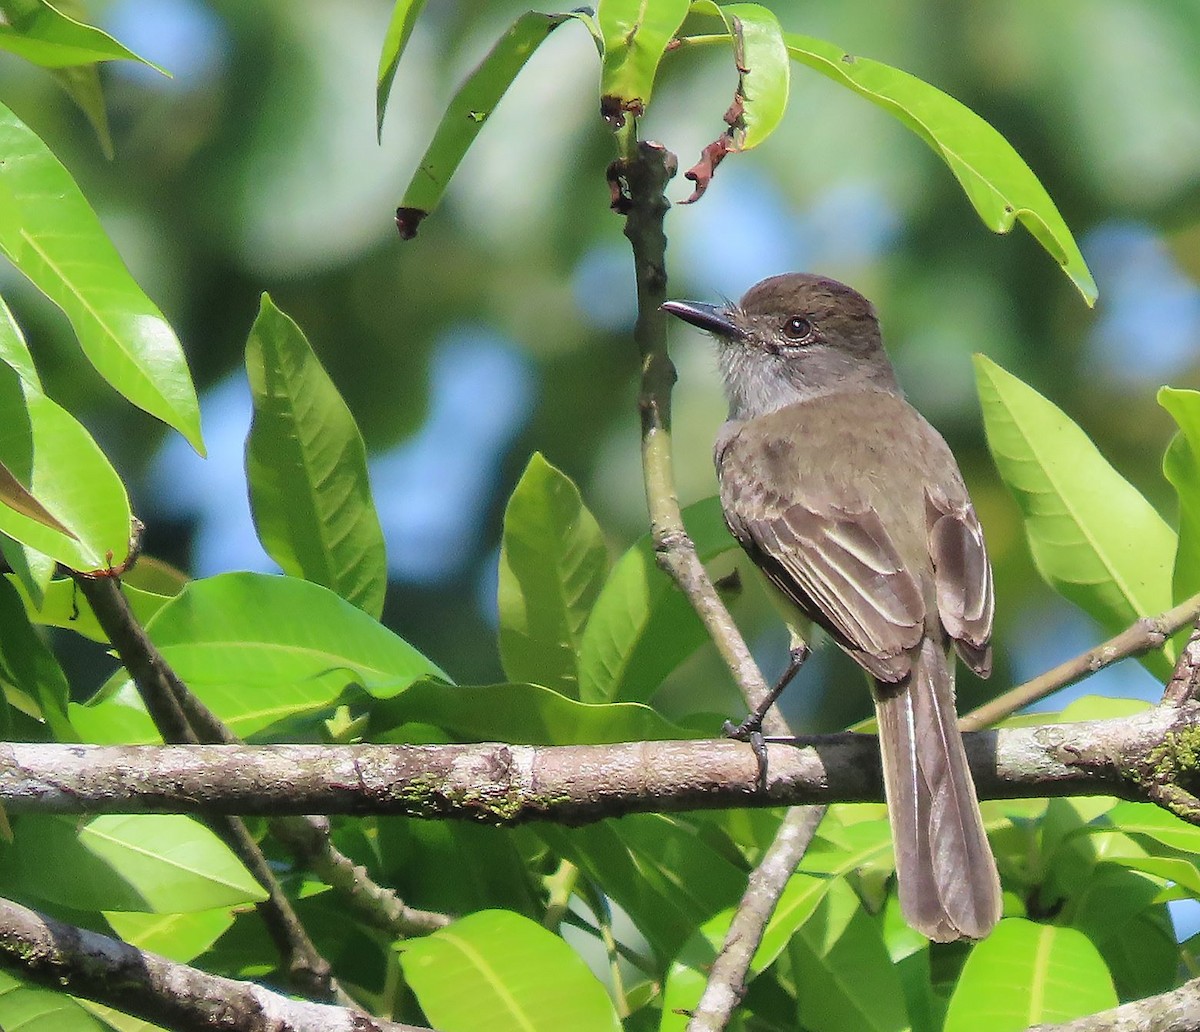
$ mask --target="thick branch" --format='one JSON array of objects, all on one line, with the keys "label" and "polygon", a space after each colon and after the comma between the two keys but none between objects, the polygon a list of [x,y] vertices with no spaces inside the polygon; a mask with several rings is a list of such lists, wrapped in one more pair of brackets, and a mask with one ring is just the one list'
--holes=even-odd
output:
[{"label": "thick branch", "polygon": [[[746,744],[732,741],[670,741],[590,746],[537,747],[492,744],[409,746],[360,745],[190,746],[104,746],[15,743],[0,744],[0,802],[11,812],[218,812],[243,814],[364,813],[456,818],[503,824],[539,819],[579,824],[625,813],[882,800],[882,782],[877,744],[873,736],[846,733],[801,740],[801,745],[771,745],[767,790],[756,792],[757,762]],[[1200,731],[1200,702],[1160,707],[1122,719],[974,732],[965,736],[973,776],[982,798],[1103,794],[1160,802],[1193,823],[1200,823],[1200,811],[1171,801],[1171,788],[1189,796],[1195,782],[1194,747]]]},{"label": "thick branch", "polygon": [[1137,1001],[1061,1024],[1032,1026],[1027,1032],[1193,1032],[1200,1027],[1200,979],[1193,979],[1174,989],[1162,994]]},{"label": "thick branch", "polygon": [[216,976],[135,948],[113,938],[65,924],[7,900],[0,900],[0,961],[23,979],[101,1003],[155,1024],[183,1032],[420,1032],[414,1027],[381,1020],[348,1009],[292,999],[251,983]]}]

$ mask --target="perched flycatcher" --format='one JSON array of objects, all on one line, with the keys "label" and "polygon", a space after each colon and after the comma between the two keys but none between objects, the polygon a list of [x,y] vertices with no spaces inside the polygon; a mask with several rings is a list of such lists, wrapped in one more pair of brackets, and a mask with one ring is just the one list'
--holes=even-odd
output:
[{"label": "perched flycatcher", "polygon": [[990,674],[993,586],[983,535],[955,459],[940,434],[905,401],[882,343],[874,306],[854,290],[832,279],[793,273],[761,281],[734,306],[668,301],[665,310],[714,334],[730,411],[714,447],[721,501],[729,529],[797,616],[793,633],[803,635],[812,620],[865,669],[871,679],[902,909],[908,923],[933,941],[986,937],[1001,915],[1000,886],[956,721],[952,648],[981,677]]}]

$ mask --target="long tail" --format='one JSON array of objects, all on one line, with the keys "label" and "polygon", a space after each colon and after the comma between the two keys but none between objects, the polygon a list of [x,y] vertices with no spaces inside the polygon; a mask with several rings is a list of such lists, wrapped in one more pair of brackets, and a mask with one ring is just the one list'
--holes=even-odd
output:
[{"label": "long tail", "polygon": [[996,867],[986,836],[955,713],[952,665],[936,643],[926,638],[915,657],[911,676],[899,684],[875,683],[874,690],[889,816],[892,829],[902,912],[910,925],[934,941],[986,937],[1000,917],[1002,896]]}]

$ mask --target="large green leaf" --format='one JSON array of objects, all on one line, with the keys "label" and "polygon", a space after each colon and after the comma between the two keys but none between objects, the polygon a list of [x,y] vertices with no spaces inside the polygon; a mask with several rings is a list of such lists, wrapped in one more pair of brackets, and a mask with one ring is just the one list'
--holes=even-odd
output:
[{"label": "large green leaf", "polygon": [[399,62],[418,18],[425,5],[426,0],[395,0],[378,63],[376,97],[377,135],[381,136],[386,107]]},{"label": "large green leaf", "polygon": [[431,935],[399,944],[400,960],[408,984],[431,1023],[442,1032],[467,1032],[485,1027],[493,1032],[557,1032],[566,1028],[576,1032],[619,1032],[621,1025],[605,989],[577,953],[560,938],[529,919],[508,911],[491,910],[472,914]]},{"label": "large green leaf", "polygon": [[576,16],[569,14],[547,14],[531,11],[520,16],[495,45],[454,96],[418,166],[397,211],[397,225],[403,239],[409,239],[416,234],[419,224],[439,203],[450,179],[485,122],[526,62],[547,35],[565,21]]},{"label": "large green leaf", "polygon": [[0,150],[6,158],[0,176],[0,248],[13,265],[66,314],[89,361],[119,391],[133,403],[178,429],[198,451],[203,452],[197,399],[179,341],[159,310],[136,284],[71,175],[33,131],[0,104]]},{"label": "large green leaf", "polygon": [[832,1032],[861,1032],[908,1029],[909,1025],[901,984],[883,938],[880,920],[865,912],[855,891],[842,879],[833,879],[813,916],[801,926],[792,939],[791,961],[798,990],[799,1019],[804,1028],[818,1028]]},{"label": "large green leaf", "polygon": [[[1021,507],[1033,559],[1044,579],[1066,598],[1078,605],[1113,635],[1143,616],[1154,616],[1171,607],[1171,570],[1176,548],[1176,536],[1143,496],[1106,461],[1083,431],[1052,403],[988,359],[978,354],[975,359],[977,381],[989,446],[999,472]],[[1154,651],[1141,660],[1156,676],[1165,677],[1171,669],[1167,654]]]},{"label": "large green leaf", "polygon": [[81,1004],[64,993],[38,986],[25,984],[6,971],[0,971],[0,1027],[11,1032],[110,1032],[109,1026],[87,1012]]},{"label": "large green leaf", "polygon": [[0,857],[0,880],[22,892],[83,911],[105,910],[168,913],[199,911],[263,900],[266,894],[224,842],[202,824],[184,815],[105,815],[84,819],[63,815],[25,815],[20,819],[15,840]]},{"label": "large green leaf", "polygon": [[462,741],[500,741],[515,744],[601,744],[635,741],[674,740],[697,737],[694,733],[671,723],[649,707],[630,703],[591,705],[575,701],[545,687],[526,684],[506,684],[482,686],[461,686],[426,680],[411,686],[407,691],[378,705],[372,716],[372,723],[384,721],[395,724],[407,721],[435,725]]},{"label": "large green leaf", "polygon": [[1180,430],[1169,444],[1163,459],[1164,474],[1176,491],[1179,510],[1179,529],[1172,584],[1174,599],[1179,602],[1200,592],[1200,391],[1162,387],[1158,394],[1158,403],[1170,413]]},{"label": "large green leaf", "polygon": [[1114,1006],[1119,1002],[1101,953],[1084,934],[1072,928],[1056,927],[1014,918],[1002,920],[989,937],[972,948],[950,1002],[943,1032],[1016,1032],[1034,1024],[1063,1022]]},{"label": "large green leaf", "polygon": [[102,30],[70,17],[45,0],[0,0],[6,24],[0,25],[0,49],[14,53],[33,63],[49,68],[59,68],[125,59],[140,63],[166,74],[163,69],[134,53]]},{"label": "large green leaf", "polygon": [[[229,728],[243,738],[289,718],[321,711],[339,698],[348,686],[355,683],[384,698],[397,694],[425,676],[448,680],[443,672],[405,641],[324,587],[294,578],[235,572],[193,582],[158,612],[147,626],[148,635],[174,670]],[[80,734],[88,741],[119,741],[121,730],[136,731],[130,741],[155,741],[122,673],[101,692],[94,704],[69,710]]]},{"label": "large green leaf", "polygon": [[140,949],[158,954],[181,963],[186,963],[208,950],[233,924],[235,914],[228,908],[183,913],[155,914],[113,911],[105,913],[105,917],[116,934],[124,941]]},{"label": "large green leaf", "polygon": [[790,33],[784,37],[792,57],[871,101],[901,121],[929,145],[950,168],[985,224],[995,232],[1008,232],[1018,219],[1059,263],[1090,306],[1095,300],[1098,288],[1070,232],[1049,195],[1028,166],[998,131],[961,103],[931,85],[894,67],[850,54],[830,42]]},{"label": "large green leaf", "polygon": [[[64,578],[51,581],[44,591],[42,600],[39,604],[30,595],[23,581],[13,579],[10,574],[10,579],[20,593],[29,618],[34,623],[70,630],[98,642],[107,642],[107,636],[97,621],[89,605],[71,579]],[[166,596],[138,589],[123,577],[121,589],[139,623],[145,625],[170,598]]]},{"label": "large green leaf", "polygon": [[253,517],[263,547],[285,572],[321,584],[378,619],[381,613],[388,579],[383,533],[371,496],[364,442],[350,411],[298,326],[265,295],[246,345],[246,366],[255,407],[245,457]]},{"label": "large green leaf", "polygon": [[603,40],[603,61],[601,77],[602,106],[613,113],[629,112],[639,116],[649,103],[657,70],[667,46],[687,16],[690,0],[657,0],[651,4],[643,0],[600,0],[595,17]]},{"label": "large green leaf", "polygon": [[584,626],[607,572],[608,556],[601,531],[570,479],[535,452],[506,507],[499,571],[499,649],[504,670],[509,679],[540,684],[572,697],[579,697],[577,659]]},{"label": "large green leaf", "polygon": [[[67,412],[43,393],[26,344],[8,308],[0,302],[0,531],[24,546],[78,571],[94,571],[124,560],[130,547],[131,519],[128,499],[122,482],[88,432]],[[38,563],[38,557],[25,556],[28,564]],[[29,509],[31,500],[42,512]]]},{"label": "large green leaf", "polygon": [[1156,880],[1138,872],[1102,863],[1089,879],[1080,897],[1071,910],[1071,925],[1086,934],[1100,952],[1111,974],[1117,991],[1122,1000],[1136,999],[1166,991],[1174,985],[1178,964],[1178,948],[1171,919],[1165,904],[1155,902],[1161,888]]},{"label": "large green leaf", "polygon": [[[579,694],[584,701],[645,701],[652,696],[666,676],[708,638],[702,623],[672,579],[657,566],[652,539],[646,534],[617,561],[595,602],[579,644]],[[719,499],[714,497],[691,505],[682,512],[685,524],[702,562],[738,546],[724,524]]]}]

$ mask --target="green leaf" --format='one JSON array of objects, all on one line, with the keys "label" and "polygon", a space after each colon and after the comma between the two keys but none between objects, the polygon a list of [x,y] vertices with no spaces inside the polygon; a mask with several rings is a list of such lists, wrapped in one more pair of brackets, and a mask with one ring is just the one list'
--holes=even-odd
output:
[{"label": "green leaf", "polygon": [[[36,704],[42,716],[58,741],[63,742],[77,741],[78,737],[67,718],[67,708],[70,692],[66,677],[54,655],[30,624],[18,591],[7,581],[0,577],[0,625],[3,629],[0,639],[0,679],[22,692]],[[0,698],[0,706],[6,706]]]},{"label": "green leaf", "polygon": [[108,1026],[88,1013],[79,1002],[62,992],[23,983],[7,971],[0,971],[0,1027],[11,1032],[109,1032]]},{"label": "green leaf", "polygon": [[996,232],[1008,232],[1018,219],[1059,263],[1090,306],[1098,296],[1095,282],[1070,232],[1049,195],[1028,166],[998,131],[961,103],[926,82],[886,64],[851,55],[830,42],[789,33],[784,37],[792,57],[882,107],[925,141],[949,166],[986,226]]},{"label": "green leaf", "polygon": [[1175,600],[1180,601],[1200,592],[1200,391],[1162,387],[1157,394],[1158,402],[1173,418],[1180,429],[1167,448],[1163,461],[1163,473],[1176,491],[1179,510],[1179,527],[1178,542],[1173,571],[1173,593]]},{"label": "green leaf", "polygon": [[[191,582],[180,594],[163,606],[146,627],[149,636],[172,668],[236,734],[244,738],[286,718],[327,708],[353,682],[385,698],[400,693],[421,677],[448,679],[440,669],[402,639],[327,589],[298,579],[249,573],[233,573]],[[119,689],[92,708],[127,705]],[[89,736],[80,722],[79,733]]]},{"label": "green leaf", "polygon": [[636,814],[572,830],[540,825],[537,831],[555,852],[573,862],[628,914],[664,963],[676,956],[698,926],[739,900],[745,888],[745,873],[683,820],[652,814]]},{"label": "green leaf", "polygon": [[749,150],[763,142],[778,126],[786,109],[790,90],[790,56],[779,21],[773,12],[757,3],[736,3],[720,6],[711,0],[695,0],[690,6],[690,15],[720,19],[733,40],[735,60],[739,75],[738,96],[742,102],[740,118],[731,126],[734,150]]},{"label": "green leaf", "polygon": [[115,152],[99,71],[97,65],[82,65],[51,70],[51,74],[83,113],[95,133],[105,159],[112,160]]},{"label": "green leaf", "polygon": [[[68,578],[51,581],[45,590],[41,604],[35,603],[23,583],[10,575],[10,579],[20,594],[30,620],[37,624],[70,630],[98,642],[107,642],[107,636],[99,625],[86,600],[79,592],[74,582]],[[170,598],[166,596],[138,589],[123,578],[122,591],[139,623],[144,626]]]},{"label": "green leaf", "polygon": [[1165,904],[1155,904],[1160,888],[1156,880],[1139,873],[1102,863],[1094,872],[1073,909],[1070,924],[1088,936],[1101,954],[1113,978],[1116,990],[1122,1000],[1136,999],[1164,992],[1175,984],[1178,961],[1178,949],[1171,920]]},{"label": "green leaf", "polygon": [[376,98],[377,136],[381,137],[386,107],[399,62],[418,18],[424,7],[426,0],[396,0],[385,36],[378,64]]},{"label": "green leaf", "polygon": [[[614,566],[592,608],[579,645],[579,692],[584,701],[645,701],[653,695],[664,678],[708,638],[701,621],[673,580],[656,565],[652,540],[648,534],[637,541]],[[702,561],[706,562],[738,546],[724,524],[719,498],[711,497],[684,509],[684,523]]]},{"label": "green leaf", "polygon": [[194,819],[181,815],[105,815],[83,819],[62,815],[29,815],[20,817],[14,843],[5,851],[0,865],[5,883],[47,901],[86,911],[103,910],[166,913],[192,912],[265,900],[266,894],[228,847],[215,834]]},{"label": "green leaf", "polygon": [[513,744],[603,744],[634,741],[681,740],[697,737],[691,731],[673,724],[649,707],[636,704],[589,705],[568,698],[548,688],[526,684],[506,684],[483,686],[459,686],[430,681],[416,683],[400,695],[378,706],[372,714],[372,725],[385,720],[393,725],[408,721],[435,725],[461,741],[500,741]]},{"label": "green leaf", "polygon": [[265,295],[246,346],[246,365],[255,407],[245,457],[253,516],[262,546],[285,572],[325,586],[377,619],[381,615],[388,578],[383,532],[371,496],[364,442],[353,416],[298,326]]},{"label": "green leaf", "polygon": [[880,922],[865,911],[855,891],[843,880],[833,879],[813,917],[802,926],[792,940],[791,960],[798,991],[799,1023],[804,1027],[839,1032],[900,1031],[909,1027],[901,984],[883,939]]},{"label": "green leaf", "polygon": [[128,499],[122,482],[88,432],[70,414],[43,394],[27,347],[7,307],[0,303],[0,533],[77,571],[94,571],[125,560],[130,546],[131,519]]},{"label": "green leaf", "polygon": [[233,924],[234,916],[228,907],[194,912],[164,914],[160,913],[106,912],[105,917],[117,936],[139,949],[159,954],[177,962],[186,963],[208,950]]},{"label": "green leaf", "polygon": [[1153,804],[1123,801],[1108,811],[1107,818],[1113,827],[1126,834],[1145,836],[1171,849],[1193,854],[1200,854],[1200,828],[1185,822],[1178,817]]},{"label": "green leaf", "polygon": [[23,597],[28,597],[35,606],[40,606],[44,600],[45,594],[58,568],[57,562],[51,557],[25,546],[6,535],[0,533],[0,551],[23,588]]},{"label": "green leaf", "polygon": [[[735,911],[730,908],[709,920],[690,938],[671,965],[664,988],[659,1032],[672,1032],[686,1029],[690,1013],[697,1005],[708,979],[708,973],[723,944]],[[795,873],[789,880],[766,927],[749,969],[750,978],[758,975],[772,964],[786,947],[794,934],[816,911],[834,879]]]},{"label": "green leaf", "polygon": [[[1039,572],[1051,586],[1094,618],[1111,635],[1144,616],[1155,616],[1171,607],[1170,571],[1176,548],[1176,536],[1140,493],[1114,470],[1080,428],[1048,400],[982,355],[974,357],[987,438],[997,469],[1022,509],[1031,550]],[[1170,674],[1170,647],[1144,656],[1141,661],[1159,678]]]},{"label": "green leaf", "polygon": [[1032,1024],[1063,1022],[1117,1005],[1118,1000],[1106,964],[1095,946],[1083,933],[1071,928],[1047,926],[1016,918],[1002,920],[990,936],[972,949],[950,1002],[943,1032],[1001,1032],[1021,1030]]},{"label": "green leaf", "polygon": [[550,32],[575,15],[569,14],[546,14],[530,10],[519,17],[495,45],[454,96],[418,166],[397,211],[397,226],[403,239],[410,239],[416,234],[419,224],[439,203],[449,181],[476,136],[525,63]]},{"label": "green leaf", "polygon": [[408,940],[398,946],[405,978],[430,1022],[444,1032],[454,1032],[485,1028],[495,1032],[559,1032],[562,1028],[580,1032],[619,1032],[621,1026],[607,993],[578,954],[560,938],[529,919],[512,912],[495,910],[474,913],[424,938]]},{"label": "green leaf", "polygon": [[54,69],[122,59],[136,61],[170,77],[162,68],[134,53],[102,30],[70,17],[45,0],[0,0],[6,24],[0,25],[0,47],[42,67]]},{"label": "green leaf", "polygon": [[199,452],[203,453],[198,403],[179,341],[159,310],[135,283],[74,180],[40,138],[10,111],[0,105],[0,151],[6,156],[0,179],[16,205],[16,223],[6,216],[0,219],[0,249],[23,274],[67,315],[86,356],[101,374],[130,401],[179,430]]},{"label": "green leaf", "polygon": [[649,104],[657,69],[668,44],[688,15],[690,0],[657,0],[651,4],[643,0],[599,0],[596,19],[603,41],[603,61],[601,77],[602,109],[631,113],[638,117]]},{"label": "green leaf", "polygon": [[608,556],[601,531],[570,479],[535,452],[506,507],[500,557],[498,594],[500,655],[507,678],[540,684],[572,697],[579,696],[577,658],[584,625],[607,574]]}]

